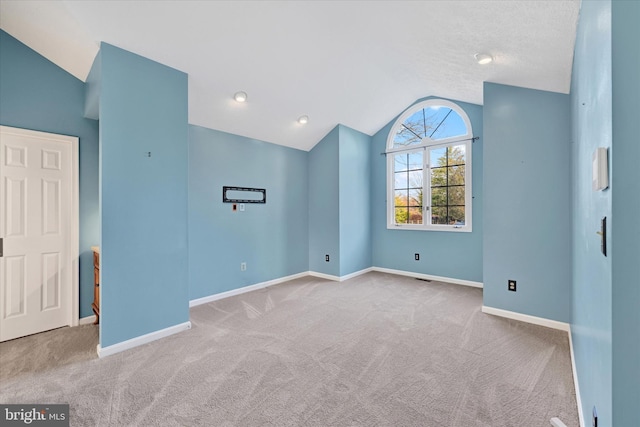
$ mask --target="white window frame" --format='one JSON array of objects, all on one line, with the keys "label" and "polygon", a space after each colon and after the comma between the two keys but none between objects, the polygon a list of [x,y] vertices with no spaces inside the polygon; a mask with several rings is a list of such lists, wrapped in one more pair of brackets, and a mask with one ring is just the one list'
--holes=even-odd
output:
[{"label": "white window frame", "polygon": [[[462,108],[453,102],[440,99],[430,99],[413,105],[403,112],[394,123],[389,133],[386,146],[387,170],[387,228],[397,230],[445,231],[454,232],[472,232],[472,143],[473,133],[470,120]],[[459,226],[448,224],[431,224],[431,195],[429,153],[430,149],[465,144],[465,225]],[[395,224],[395,192],[394,159],[396,154],[405,154],[424,150],[423,161],[423,224]],[[394,138],[399,127],[415,112],[433,106],[438,106],[450,108],[462,118],[466,127],[467,133],[459,136],[436,140],[432,140],[428,137],[423,138],[419,144],[403,147],[394,147]]]}]

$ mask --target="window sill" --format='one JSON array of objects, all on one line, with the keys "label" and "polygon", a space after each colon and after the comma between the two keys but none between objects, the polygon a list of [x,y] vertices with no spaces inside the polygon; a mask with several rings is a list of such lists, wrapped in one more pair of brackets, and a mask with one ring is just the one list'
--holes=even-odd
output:
[{"label": "window sill", "polygon": [[459,227],[444,225],[446,226],[426,226],[406,225],[402,225],[388,224],[387,229],[391,230],[395,230],[426,231],[449,232],[459,233],[472,232],[472,226]]}]

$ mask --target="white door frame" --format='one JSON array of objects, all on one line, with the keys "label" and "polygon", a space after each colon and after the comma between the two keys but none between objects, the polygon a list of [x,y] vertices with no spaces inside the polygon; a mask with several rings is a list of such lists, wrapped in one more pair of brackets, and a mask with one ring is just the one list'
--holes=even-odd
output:
[{"label": "white door frame", "polygon": [[71,308],[70,318],[68,322],[70,326],[77,326],[79,323],[79,137],[62,135],[25,129],[0,125],[0,133],[5,134],[10,134],[42,139],[70,144],[72,151],[72,165],[71,169],[72,177],[71,215],[70,240],[69,244],[72,271],[71,274],[71,290],[70,294],[71,302],[70,306]]}]

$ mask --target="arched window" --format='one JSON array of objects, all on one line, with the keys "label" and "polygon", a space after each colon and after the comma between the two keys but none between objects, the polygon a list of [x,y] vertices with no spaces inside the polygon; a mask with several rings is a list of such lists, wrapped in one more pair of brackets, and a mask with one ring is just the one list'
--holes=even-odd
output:
[{"label": "arched window", "polygon": [[430,99],[414,105],[405,111],[395,122],[388,137],[387,144],[388,228],[452,231],[472,231],[472,185],[471,163],[473,133],[468,116],[458,105],[449,101],[437,99]]}]

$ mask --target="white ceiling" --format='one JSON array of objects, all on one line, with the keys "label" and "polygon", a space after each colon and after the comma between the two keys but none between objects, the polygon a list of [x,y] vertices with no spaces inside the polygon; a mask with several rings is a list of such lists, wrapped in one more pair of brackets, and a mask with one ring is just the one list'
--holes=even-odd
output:
[{"label": "white ceiling", "polygon": [[[22,1],[0,0],[0,27],[81,80],[85,80],[101,40],[189,73],[189,123],[305,150],[309,150],[338,123],[372,135],[414,101],[429,94],[482,105],[483,80],[568,94],[580,0],[414,1]],[[491,65],[479,66],[472,55],[479,52],[490,53],[496,59]],[[231,98],[239,89],[248,93],[248,103],[238,104]],[[308,125],[300,125],[295,120],[302,114],[310,116]]]}]

